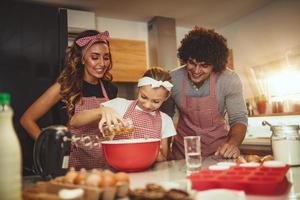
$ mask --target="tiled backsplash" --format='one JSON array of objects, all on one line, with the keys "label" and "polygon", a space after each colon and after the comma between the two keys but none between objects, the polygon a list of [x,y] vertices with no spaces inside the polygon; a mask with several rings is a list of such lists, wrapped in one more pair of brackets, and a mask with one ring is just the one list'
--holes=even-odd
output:
[{"label": "tiled backsplash", "polygon": [[253,117],[249,117],[248,120],[248,126],[247,133],[246,137],[270,137],[272,132],[271,131],[269,126],[263,126],[262,123],[264,120],[268,122],[272,125],[299,125],[300,123],[300,115],[288,115],[284,116],[271,116]]}]

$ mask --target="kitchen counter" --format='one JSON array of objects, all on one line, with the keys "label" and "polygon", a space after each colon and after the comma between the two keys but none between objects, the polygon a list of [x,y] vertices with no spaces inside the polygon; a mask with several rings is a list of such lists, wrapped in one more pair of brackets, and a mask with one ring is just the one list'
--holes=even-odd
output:
[{"label": "kitchen counter", "polygon": [[[152,168],[145,172],[134,173],[130,173],[131,184],[131,188],[144,187],[148,183],[153,182],[158,183],[165,187],[176,187],[187,191],[193,194],[195,194],[196,191],[191,190],[191,184],[186,178],[186,169],[185,160],[180,160],[178,161],[173,161],[163,162],[155,164]],[[290,190],[285,194],[278,196],[267,196],[247,195],[246,198],[248,200],[271,200],[296,199],[300,199],[300,167],[291,167],[288,172],[287,176],[288,180],[292,183]],[[203,167],[207,167],[211,165],[218,163],[216,162],[228,161],[228,160],[217,158],[216,156],[212,156],[203,159],[203,164],[202,162]]]},{"label": "kitchen counter", "polygon": [[[169,161],[165,162],[157,163],[150,169],[144,172],[130,173],[129,174],[131,182],[131,189],[143,187],[148,183],[157,183],[167,188],[174,188],[174,187],[186,190],[192,194],[198,192],[191,189],[191,184],[186,177],[186,169],[185,160],[180,160],[176,161]],[[264,196],[248,195],[246,196],[247,200],[267,200],[296,199],[300,199],[300,167],[291,167],[288,172],[287,176],[292,185],[290,189],[286,194],[278,196]],[[214,156],[204,158],[202,163],[203,167],[207,167],[221,161],[227,161]],[[28,186],[39,179],[36,177],[24,177],[23,182],[23,186]]]}]

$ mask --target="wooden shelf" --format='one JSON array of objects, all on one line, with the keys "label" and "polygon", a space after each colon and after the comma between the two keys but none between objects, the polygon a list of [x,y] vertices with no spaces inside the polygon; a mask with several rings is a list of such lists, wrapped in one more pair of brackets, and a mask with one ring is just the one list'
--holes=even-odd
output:
[{"label": "wooden shelf", "polygon": [[282,113],[276,113],[264,114],[256,115],[248,116],[249,118],[252,117],[259,117],[274,116],[285,116],[296,115],[300,115],[300,112],[284,112]]}]

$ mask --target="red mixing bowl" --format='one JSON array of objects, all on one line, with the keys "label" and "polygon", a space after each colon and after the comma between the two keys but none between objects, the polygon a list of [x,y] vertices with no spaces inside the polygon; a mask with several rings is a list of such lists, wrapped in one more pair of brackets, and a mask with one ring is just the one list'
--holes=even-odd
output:
[{"label": "red mixing bowl", "polygon": [[160,147],[160,139],[121,139],[123,140],[102,141],[103,152],[106,160],[110,166],[118,170],[128,172],[133,172],[142,171],[148,169],[155,161],[158,155]]}]

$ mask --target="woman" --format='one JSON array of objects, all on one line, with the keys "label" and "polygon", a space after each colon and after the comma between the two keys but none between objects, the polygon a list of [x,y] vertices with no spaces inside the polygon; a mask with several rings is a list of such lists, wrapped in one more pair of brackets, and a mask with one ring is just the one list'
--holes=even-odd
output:
[{"label": "woman", "polygon": [[[161,110],[172,116],[175,114],[175,105],[179,111],[179,120],[177,126],[177,134],[174,139],[171,158],[180,159],[184,159],[184,150],[183,137],[191,135],[201,135],[201,147],[202,155],[206,156],[214,154],[222,156],[226,158],[236,157],[240,155],[239,147],[246,133],[247,121],[247,113],[243,94],[241,81],[236,73],[226,68],[228,54],[228,50],[225,38],[212,30],[196,27],[189,32],[181,42],[181,46],[178,50],[178,56],[183,66],[171,72],[172,79],[174,80],[174,85],[171,98],[163,105]],[[230,129],[226,128],[225,117],[226,112],[228,114]]]},{"label": "woman", "polygon": [[[112,61],[109,43],[109,32],[99,32],[95,30],[88,30],[79,34],[72,45],[67,52],[65,58],[64,68],[56,82],[29,107],[20,119],[22,125],[33,139],[37,139],[41,131],[36,121],[54,106],[57,102],[62,101],[65,103],[69,120],[69,128],[72,134],[79,137],[83,134],[87,134],[92,137],[96,136],[100,137],[100,133],[97,127],[100,118],[98,110],[100,103],[107,101],[117,96],[117,88],[111,82],[112,76],[109,72],[112,67]],[[93,168],[105,166],[102,157],[101,147],[87,148],[82,145],[72,146],[69,166],[80,168]],[[83,120],[77,123],[76,116],[79,112],[83,114]]]}]

